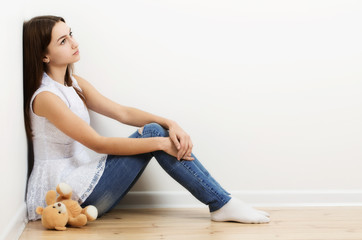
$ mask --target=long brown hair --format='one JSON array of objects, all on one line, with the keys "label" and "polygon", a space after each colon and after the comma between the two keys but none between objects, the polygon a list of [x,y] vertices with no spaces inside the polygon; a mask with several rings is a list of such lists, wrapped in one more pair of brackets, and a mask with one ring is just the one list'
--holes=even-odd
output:
[{"label": "long brown hair", "polygon": [[[47,48],[51,40],[52,29],[57,22],[61,21],[65,23],[65,21],[62,17],[46,15],[48,16],[41,16],[35,17],[23,23],[23,101],[24,119],[28,145],[28,177],[29,177],[34,164],[34,160],[30,114],[30,101],[35,91],[40,87],[42,79],[43,73],[48,71],[47,64],[42,61],[47,52]],[[72,86],[73,82],[71,77],[73,70],[73,64],[69,64],[67,67],[65,77],[65,84],[68,86]],[[75,90],[81,99],[85,102],[85,98],[81,91],[75,87]]]}]

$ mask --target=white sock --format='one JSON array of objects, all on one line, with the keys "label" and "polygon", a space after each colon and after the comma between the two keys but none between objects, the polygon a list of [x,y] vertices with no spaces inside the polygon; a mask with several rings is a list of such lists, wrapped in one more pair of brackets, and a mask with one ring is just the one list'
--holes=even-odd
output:
[{"label": "white sock", "polygon": [[270,217],[270,214],[266,212],[261,210],[257,210],[258,212],[267,217]]},{"label": "white sock", "polygon": [[235,198],[231,198],[231,200],[221,208],[217,211],[211,212],[211,219],[214,221],[234,221],[242,223],[266,223],[270,222],[269,214],[263,211],[257,210],[239,200]]}]

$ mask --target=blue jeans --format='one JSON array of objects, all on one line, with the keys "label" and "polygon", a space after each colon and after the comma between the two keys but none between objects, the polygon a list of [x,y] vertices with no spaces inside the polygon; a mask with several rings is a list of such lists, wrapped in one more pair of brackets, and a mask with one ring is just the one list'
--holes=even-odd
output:
[{"label": "blue jeans", "polygon": [[[99,216],[102,215],[117,205],[117,204],[128,192],[140,176],[152,158],[154,156],[162,168],[174,179],[183,186],[194,196],[203,203],[209,206],[210,212],[216,211],[226,204],[231,198],[229,193],[222,188],[202,165],[192,153],[195,160],[191,161],[183,160],[179,161],[174,157],[163,151],[157,151],[149,153],[125,156],[108,155],[106,162],[105,169],[99,181],[93,191],[81,206],[94,205],[98,210]],[[144,126],[142,134],[137,131],[130,136],[130,138],[169,137],[168,131],[156,123],[151,123]]]}]

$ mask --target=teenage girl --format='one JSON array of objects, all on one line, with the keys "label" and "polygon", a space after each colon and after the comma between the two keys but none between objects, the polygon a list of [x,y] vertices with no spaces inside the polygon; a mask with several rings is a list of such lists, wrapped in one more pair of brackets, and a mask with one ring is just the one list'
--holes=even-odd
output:
[{"label": "teenage girl", "polygon": [[[64,182],[73,187],[73,198],[83,206],[94,205],[98,210],[100,216],[110,210],[123,198],[140,176],[150,160],[154,157],[163,169],[202,203],[208,205],[212,221],[234,221],[242,223],[266,223],[270,221],[268,213],[255,209],[232,196],[220,186],[202,165],[192,152],[193,144],[188,134],[174,121],[142,111],[138,109],[117,104],[99,93],[87,80],[73,74],[73,64],[80,59],[79,45],[74,39],[70,28],[63,18],[55,16],[37,16],[23,23],[24,110],[26,131],[30,145],[29,164],[31,174],[28,181],[27,196],[28,217],[31,221],[41,218],[35,212],[36,206],[43,206],[46,192],[55,188],[58,183]],[[116,120],[124,124],[139,127],[129,138],[100,136],[90,125],[88,109]],[[87,148],[97,152],[97,157],[89,157]]]}]

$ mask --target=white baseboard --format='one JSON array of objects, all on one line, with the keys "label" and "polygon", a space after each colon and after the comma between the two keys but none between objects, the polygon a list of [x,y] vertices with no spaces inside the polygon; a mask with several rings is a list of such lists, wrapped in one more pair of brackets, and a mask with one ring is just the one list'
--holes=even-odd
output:
[{"label": "white baseboard", "polygon": [[5,227],[4,233],[3,231],[0,236],[0,240],[18,240],[24,230],[26,225],[28,221],[27,216],[27,212],[26,203],[24,202],[19,208],[17,212],[10,218],[8,223]]},{"label": "white baseboard", "polygon": [[[261,207],[275,207],[304,206],[362,206],[362,190],[329,190],[291,191],[284,191],[234,191],[230,193],[236,197],[251,205]],[[179,192],[161,191],[138,191],[138,192],[129,192],[123,200],[118,204],[117,208],[186,208],[203,207],[204,205],[194,198],[191,194],[186,191]]]}]

